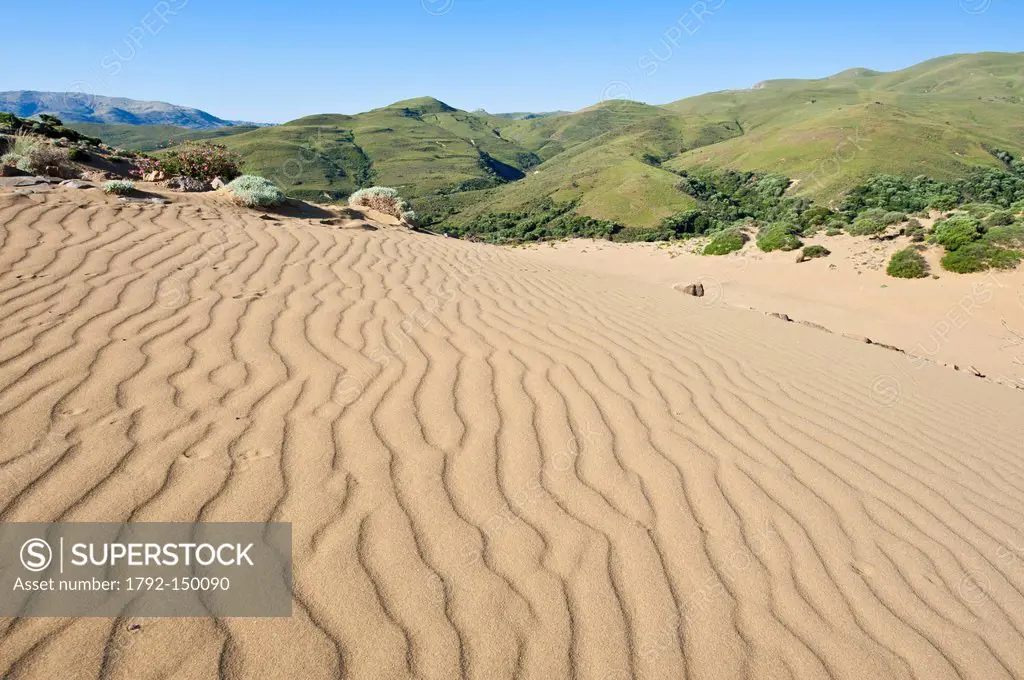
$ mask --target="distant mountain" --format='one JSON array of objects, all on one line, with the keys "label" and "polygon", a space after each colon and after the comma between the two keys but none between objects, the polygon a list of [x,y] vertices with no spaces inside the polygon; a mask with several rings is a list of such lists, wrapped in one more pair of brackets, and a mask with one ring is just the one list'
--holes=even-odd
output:
[{"label": "distant mountain", "polygon": [[55,115],[67,123],[83,123],[137,125],[170,125],[191,129],[203,129],[254,124],[221,119],[199,109],[174,105],[163,102],[145,101],[72,92],[9,91],[0,93],[0,112],[8,112],[25,118],[42,114]]}]

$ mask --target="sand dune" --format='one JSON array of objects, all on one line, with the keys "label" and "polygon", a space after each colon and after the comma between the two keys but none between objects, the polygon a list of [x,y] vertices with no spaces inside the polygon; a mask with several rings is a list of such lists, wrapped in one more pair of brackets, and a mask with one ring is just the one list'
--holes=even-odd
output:
[{"label": "sand dune", "polygon": [[26,196],[0,193],[0,520],[281,521],[294,523],[294,614],[292,619],[7,619],[0,622],[0,675],[15,678],[659,678],[995,679],[1024,677],[1024,403],[1020,392],[813,329],[682,296],[668,285],[357,220],[322,225],[320,218],[262,218],[215,195],[173,196],[171,205],[123,204],[91,192],[56,191]]}]

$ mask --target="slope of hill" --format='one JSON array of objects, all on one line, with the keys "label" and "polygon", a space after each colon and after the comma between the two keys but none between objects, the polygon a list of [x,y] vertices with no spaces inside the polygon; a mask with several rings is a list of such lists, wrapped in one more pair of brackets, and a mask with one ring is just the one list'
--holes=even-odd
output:
[{"label": "slope of hill", "polygon": [[76,130],[89,136],[96,137],[113,146],[141,151],[152,151],[171,146],[190,140],[208,139],[213,140],[254,130],[261,126],[251,125],[237,125],[200,129],[182,127],[174,125],[120,125],[93,123],[67,123],[66,127]]},{"label": "slope of hill", "polygon": [[999,148],[1020,154],[1024,146],[1024,54],[982,53],[938,58],[890,74],[856,68],[820,80],[777,80],[762,82],[750,90],[717,92],[681,100],[665,107],[684,115],[718,115],[734,120],[744,128],[744,136],[684,154],[668,165],[677,170],[702,165],[779,172],[800,181],[797,191],[819,199],[833,199],[871,174],[884,173],[910,175],[927,174],[938,179],[951,179],[978,165],[999,166],[987,149]]},{"label": "slope of hill", "polygon": [[163,102],[145,101],[72,92],[0,91],[0,111],[12,113],[22,118],[44,114],[55,115],[66,122],[132,125],[170,125],[193,129],[204,129],[243,124],[252,124],[225,120],[198,109],[170,104]]},{"label": "slope of hill", "polygon": [[[379,184],[397,187],[426,223],[456,230],[489,214],[529,211],[550,199],[580,215],[640,228],[654,227],[665,217],[693,206],[693,199],[677,190],[678,173],[702,166],[777,173],[795,180],[790,193],[832,203],[852,187],[879,173],[951,180],[979,166],[1001,167],[991,151],[998,148],[1021,158],[1024,147],[1024,54],[985,53],[942,57],[891,74],[858,67],[818,80],[770,80],[747,90],[710,93],[658,107],[631,101],[609,101],[568,114],[500,114],[461,111],[430,97],[407,100],[357,115],[325,114],[310,116],[276,127],[244,130],[220,127],[214,134],[242,155],[247,170],[268,176],[297,198],[342,198],[361,186]],[[192,133],[168,130],[128,134],[118,128],[116,143],[147,148],[196,136]],[[109,137],[91,127],[88,133]]]},{"label": "slope of hill", "polygon": [[741,133],[739,126],[730,121],[718,121],[702,116],[683,117],[665,109],[634,102],[610,101],[570,115],[506,127],[501,134],[521,143],[547,159],[523,180],[494,189],[477,201],[470,201],[452,222],[465,223],[484,213],[524,209],[546,196],[557,202],[574,202],[579,214],[636,227],[652,227],[669,215],[694,206],[694,200],[676,189],[679,176],[658,166],[660,161],[685,151],[728,139]]},{"label": "slope of hill", "polygon": [[403,101],[358,115],[324,114],[306,117],[276,127],[264,128],[220,140],[242,155],[247,169],[271,177],[293,195],[314,198],[326,193],[339,198],[371,182],[397,187],[410,199],[434,192],[484,188],[524,177],[524,171],[541,160],[525,148],[502,137],[496,127],[502,119],[460,111],[430,97]]}]

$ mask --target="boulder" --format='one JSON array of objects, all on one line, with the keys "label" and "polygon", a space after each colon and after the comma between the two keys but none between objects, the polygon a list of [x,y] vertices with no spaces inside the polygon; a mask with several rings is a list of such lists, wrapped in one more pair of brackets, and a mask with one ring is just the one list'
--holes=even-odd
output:
[{"label": "boulder", "polygon": [[158,170],[143,174],[142,180],[146,182],[158,182],[166,180],[166,174],[162,171]]},{"label": "boulder", "polygon": [[681,291],[683,293],[695,297],[702,297],[706,294],[703,285],[700,283],[696,283],[694,284],[690,284],[682,288]]},{"label": "boulder", "polygon": [[15,137],[8,135],[0,135],[0,155],[13,151],[15,144]]},{"label": "boulder", "polygon": [[215,177],[210,184],[210,185],[213,190],[217,190],[225,187],[226,183],[221,177]]}]

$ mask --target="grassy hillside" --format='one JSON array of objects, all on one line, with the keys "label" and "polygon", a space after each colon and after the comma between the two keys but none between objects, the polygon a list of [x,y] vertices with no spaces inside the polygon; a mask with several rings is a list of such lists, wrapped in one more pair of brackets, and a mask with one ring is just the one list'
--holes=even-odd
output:
[{"label": "grassy hillside", "polygon": [[318,198],[326,193],[339,199],[357,188],[373,183],[396,187],[409,199],[444,190],[480,189],[524,177],[524,171],[541,161],[532,152],[500,136],[496,128],[503,119],[460,111],[429,97],[404,101],[355,116],[326,114],[311,116],[270,128],[263,128],[220,140],[242,155],[246,169],[270,177],[293,195]]},{"label": "grassy hillside", "polygon": [[[694,198],[679,189],[680,175],[696,170],[727,169],[777,174],[794,180],[787,193],[835,205],[852,188],[876,175],[925,176],[952,182],[979,167],[1000,168],[993,148],[1024,157],[1024,53],[944,56],[891,74],[858,68],[817,80],[770,80],[747,90],[711,93],[658,107],[630,101],[608,101],[573,113],[550,115],[501,114],[461,111],[429,97],[408,100],[358,115],[323,114],[221,137],[219,141],[242,154],[245,169],[271,178],[294,197],[342,199],[357,188],[377,184],[398,188],[427,225],[472,234],[472,221],[491,224],[582,216],[643,230],[695,205]],[[196,134],[134,128],[119,138],[93,126],[86,130],[123,146],[137,146],[157,138],[195,138]],[[212,133],[240,132],[236,127]]]},{"label": "grassy hillside", "polygon": [[129,125],[86,123],[67,123],[66,126],[89,136],[101,138],[104,142],[113,146],[141,151],[151,151],[175,145],[188,140],[210,139],[215,140],[232,135],[240,134],[260,128],[256,126],[239,125],[200,130],[170,125]]},{"label": "grassy hillside", "polygon": [[795,191],[822,200],[833,200],[872,174],[928,174],[939,179],[951,179],[978,165],[999,166],[987,149],[995,147],[1018,153],[1024,149],[1024,54],[986,54],[945,56],[891,74],[855,68],[820,80],[778,80],[764,82],[749,90],[712,93],[675,102],[665,107],[686,116],[717,115],[734,120],[745,129],[742,137],[682,155],[668,165],[675,169],[687,169],[703,165],[778,172],[798,180]]},{"label": "grassy hillside", "polygon": [[[567,116],[541,121],[529,121],[530,125],[503,129],[501,133],[535,149],[542,155],[554,145],[567,148],[552,156],[521,181],[500,187],[468,205],[450,221],[462,223],[484,213],[521,209],[542,198],[549,197],[558,202],[575,202],[579,214],[636,227],[653,226],[666,216],[694,206],[693,200],[675,188],[680,178],[674,173],[659,167],[662,161],[682,152],[733,137],[740,133],[738,125],[727,121],[717,122],[698,117],[684,117],[661,108],[632,102],[613,101]],[[546,125],[550,141],[537,131]]]}]

